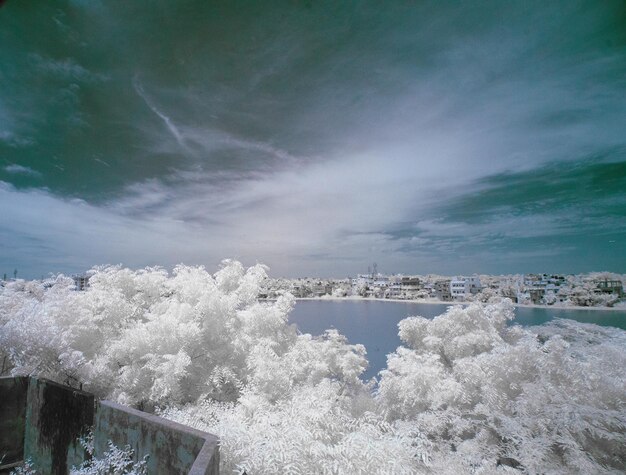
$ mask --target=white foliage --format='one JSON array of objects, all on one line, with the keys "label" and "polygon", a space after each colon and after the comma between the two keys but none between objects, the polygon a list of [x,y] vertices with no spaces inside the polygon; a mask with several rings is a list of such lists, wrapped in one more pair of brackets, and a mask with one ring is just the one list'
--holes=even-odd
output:
[{"label": "white foliage", "polygon": [[91,458],[83,463],[78,467],[74,467],[69,471],[70,475],[148,475],[147,464],[148,454],[141,460],[137,461],[133,460],[134,452],[128,445],[121,449],[109,441],[107,451],[99,457],[94,456],[93,434],[89,433],[88,435],[79,439],[80,443]]},{"label": "white foliage", "polygon": [[317,384],[300,386],[289,397],[272,404],[255,391],[244,392],[238,404],[229,405],[207,402],[178,409],[168,409],[164,416],[200,429],[220,434],[222,454],[222,470],[226,473],[274,474],[279,473],[308,474],[367,474],[371,473],[398,474],[418,473],[425,469],[422,460],[422,452],[416,431],[398,424],[394,426],[372,411],[371,400],[359,406],[359,398],[345,391],[341,384],[325,379]]},{"label": "white foliage", "polygon": [[[25,461],[22,465],[15,467],[10,473],[10,475],[37,475],[37,471],[30,459]],[[1,463],[1,458],[0,461]]]},{"label": "white foliage", "polygon": [[528,330],[504,325],[511,316],[510,303],[500,302],[484,306],[473,304],[465,309],[454,307],[435,319],[410,318],[400,323],[400,336],[412,348],[400,348],[388,357],[388,368],[382,372],[377,397],[381,408],[390,420],[412,420],[424,432],[439,441],[432,454],[434,462],[443,468],[453,459],[459,459],[467,470],[482,470],[506,459],[532,473],[600,473],[609,469],[618,470],[625,462],[626,396],[626,332],[562,320]]},{"label": "white foliage", "polygon": [[[626,331],[560,320],[533,329],[510,325],[514,310],[508,300],[452,308],[433,320],[413,316],[399,323],[400,335],[406,345],[390,355],[376,390],[359,379],[367,364],[364,346],[351,344],[334,329],[319,337],[299,333],[287,321],[295,299],[286,293],[273,302],[259,303],[256,298],[267,273],[261,264],[247,269],[235,261],[226,261],[214,276],[201,267],[177,266],[171,275],[159,267],[135,271],[118,267],[95,268],[87,291],[74,292],[72,280],[59,276],[48,289],[38,282],[13,281],[0,290],[0,354],[4,374],[37,374],[85,389],[118,402],[157,411],[173,419],[220,435],[223,473],[245,470],[249,473],[521,473],[617,473],[626,463],[626,376]],[[125,456],[116,452],[121,464]]]}]

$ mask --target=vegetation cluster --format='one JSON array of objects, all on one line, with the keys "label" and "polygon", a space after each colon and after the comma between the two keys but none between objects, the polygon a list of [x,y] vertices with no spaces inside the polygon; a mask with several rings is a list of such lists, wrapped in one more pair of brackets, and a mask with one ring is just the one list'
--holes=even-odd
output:
[{"label": "vegetation cluster", "polygon": [[47,286],[40,282],[16,280],[0,290],[0,358],[3,374],[34,374],[87,390],[101,397],[147,410],[220,436],[222,473],[389,473],[618,473],[626,464],[626,331],[561,320],[528,329],[512,324],[513,306],[505,298],[453,308],[435,318],[410,317],[398,325],[403,345],[388,357],[388,364],[376,380],[365,382],[359,378],[367,366],[365,347],[351,344],[334,329],[317,336],[302,334],[287,321],[295,299],[288,293],[271,302],[259,302],[257,297],[267,269],[260,265],[246,269],[237,261],[224,261],[221,269],[213,275],[201,267],[178,266],[171,274],[157,267],[134,271],[119,267],[94,268],[88,290],[77,292],[71,279],[60,275]]}]

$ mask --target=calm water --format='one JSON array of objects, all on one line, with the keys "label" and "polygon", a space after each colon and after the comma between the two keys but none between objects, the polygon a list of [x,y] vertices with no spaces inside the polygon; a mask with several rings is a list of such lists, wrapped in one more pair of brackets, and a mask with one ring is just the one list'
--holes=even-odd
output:
[{"label": "calm water", "polygon": [[[397,325],[399,321],[409,316],[417,315],[429,318],[442,314],[450,304],[426,304],[407,302],[395,302],[339,300],[335,301],[311,300],[298,301],[290,316],[290,322],[295,323],[302,332],[319,335],[329,328],[335,328],[345,335],[351,343],[360,343],[365,345],[370,366],[364,375],[366,379],[373,377],[386,366],[386,355],[396,349],[401,343],[399,338]],[[554,318],[567,318],[582,322],[621,328],[626,330],[626,311],[602,311],[571,309],[516,308],[516,318],[513,322],[526,326],[542,324]]]}]

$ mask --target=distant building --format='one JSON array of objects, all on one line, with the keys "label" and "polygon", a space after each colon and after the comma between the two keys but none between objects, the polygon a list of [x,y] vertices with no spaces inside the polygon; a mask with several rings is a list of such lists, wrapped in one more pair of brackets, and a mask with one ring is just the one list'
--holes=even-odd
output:
[{"label": "distant building", "polygon": [[473,295],[479,293],[482,287],[478,276],[473,276],[469,277],[461,276],[450,281],[450,293],[452,298],[456,300],[463,300],[470,295]]},{"label": "distant building", "polygon": [[324,295],[330,295],[332,292],[332,286],[329,282],[320,280],[315,282],[311,285],[311,294],[316,297],[320,297]]},{"label": "distant building", "polygon": [[552,274],[554,275],[546,274],[525,274],[523,278],[523,283],[525,287],[534,288],[547,288],[553,290],[561,286],[565,281],[565,277],[560,275]]},{"label": "distant building", "polygon": [[464,300],[467,294],[469,294],[469,284],[465,280],[459,279],[455,279],[450,281],[449,288],[450,286],[450,295],[452,299],[459,300]]},{"label": "distant building", "polygon": [[542,303],[542,300],[545,294],[545,289],[529,289],[528,293],[529,295],[530,300],[533,304],[537,305]]},{"label": "distant building", "polygon": [[386,290],[390,285],[390,279],[388,276],[380,275],[381,274],[377,275],[372,283],[373,288],[378,288],[382,290]]},{"label": "distant building", "polygon": [[371,286],[374,280],[373,276],[370,274],[358,274],[357,277],[352,279],[352,284],[353,286],[362,285]]},{"label": "distant building", "polygon": [[394,276],[391,276],[384,280],[379,277],[375,283],[375,284],[379,289],[384,290],[385,297],[399,299],[410,299],[415,297],[419,289],[420,291],[420,280],[416,277],[398,275]]},{"label": "distant building", "polygon": [[423,284],[419,278],[415,276],[402,276],[399,281],[400,285],[401,292],[405,298],[412,298],[423,288]]},{"label": "distant building", "polygon": [[436,297],[436,292],[435,287],[433,283],[425,283],[423,288],[424,292],[429,296],[427,297]]},{"label": "distant building", "polygon": [[565,277],[561,275],[543,273],[545,274],[525,274],[522,279],[521,287],[518,292],[518,302],[532,303],[536,305],[549,302],[551,303],[564,300],[560,297],[558,297],[559,291],[565,281]]},{"label": "distant building", "polygon": [[374,280],[372,274],[358,274],[357,277],[351,280],[352,288],[352,293],[355,295],[367,296],[371,296],[371,291],[372,285]]},{"label": "distant building", "polygon": [[447,279],[435,281],[434,286],[435,294],[438,299],[442,301],[452,301],[451,286],[450,288],[451,281]]},{"label": "distant building", "polygon": [[86,274],[77,274],[72,276],[73,281],[74,279],[75,286],[75,290],[80,291],[82,291],[89,287],[89,282],[90,276]]},{"label": "distant building", "polygon": [[600,293],[613,294],[617,294],[621,299],[624,295],[624,292],[622,282],[618,280],[611,280],[605,279],[605,280],[597,282],[596,290]]}]

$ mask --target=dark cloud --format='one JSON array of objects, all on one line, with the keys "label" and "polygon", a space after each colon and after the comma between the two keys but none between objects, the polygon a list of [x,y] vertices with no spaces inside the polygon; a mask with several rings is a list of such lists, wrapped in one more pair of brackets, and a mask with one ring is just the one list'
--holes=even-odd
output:
[{"label": "dark cloud", "polygon": [[[588,231],[575,224],[585,217],[602,218],[609,216],[626,216],[626,149],[608,151],[600,156],[565,162],[557,162],[528,171],[515,173],[502,173],[486,177],[476,182],[476,190],[453,200],[441,210],[446,222],[482,223],[496,220],[502,216],[529,216],[540,215],[557,216],[565,213],[571,216],[573,227],[577,227],[581,233]],[[621,227],[626,231],[626,220]]]},{"label": "dark cloud", "polygon": [[619,270],[626,267],[626,170],[625,152],[621,149],[608,151],[598,156],[582,158],[576,161],[556,162],[524,172],[507,172],[485,177],[468,186],[466,192],[442,203],[415,224],[398,229],[389,234],[402,245],[399,251],[409,255],[431,254],[442,260],[447,256],[466,257],[472,267],[487,272],[504,272],[513,261],[518,271],[549,270],[550,266],[556,266],[563,271],[573,272],[586,268],[608,268]]}]

